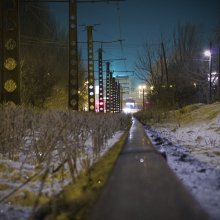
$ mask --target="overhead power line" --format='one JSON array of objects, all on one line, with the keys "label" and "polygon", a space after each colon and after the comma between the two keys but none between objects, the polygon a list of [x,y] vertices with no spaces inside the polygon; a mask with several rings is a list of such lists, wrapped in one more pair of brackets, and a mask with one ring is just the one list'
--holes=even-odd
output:
[{"label": "overhead power line", "polygon": [[[107,62],[116,61],[123,61],[127,59],[125,58],[114,58],[116,59],[112,58],[114,59],[104,59],[103,62]],[[88,59],[82,59],[82,61],[88,61]],[[98,62],[100,60],[94,60],[94,62]]]},{"label": "overhead power line", "polygon": [[126,73],[130,73],[128,72],[134,73],[135,71],[122,70],[119,70],[115,71],[112,72],[119,72]]},{"label": "overhead power line", "polygon": [[[92,42],[95,43],[108,44],[120,42],[125,40],[118,39],[120,40],[106,41],[96,41],[98,40],[94,41]],[[85,44],[87,44],[87,41],[78,41],[78,43]]]},{"label": "overhead power line", "polygon": [[[77,1],[77,3],[112,3],[116,2],[115,3],[123,2],[126,0],[88,0],[84,1]],[[37,2],[42,2],[49,3],[47,2],[56,3],[63,3],[61,2],[67,3],[70,1],[68,0],[40,0]],[[22,2],[36,2],[36,0],[22,0]]]},{"label": "overhead power line", "polygon": [[[118,18],[119,32],[119,36],[121,39],[122,35],[122,26],[121,21],[120,8],[118,3],[117,5]],[[122,55],[123,57],[125,54],[125,53],[122,41],[121,40],[120,44]],[[124,63],[125,69],[127,69],[127,66],[125,60]]]}]

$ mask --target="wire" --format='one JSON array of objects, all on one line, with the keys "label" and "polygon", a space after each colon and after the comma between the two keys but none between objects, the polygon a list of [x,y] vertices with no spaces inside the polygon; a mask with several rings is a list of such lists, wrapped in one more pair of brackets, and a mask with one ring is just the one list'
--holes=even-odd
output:
[{"label": "wire", "polygon": [[30,10],[35,17],[37,19],[41,22],[48,31],[51,31],[49,26],[44,22],[42,21],[40,17],[36,14],[35,13],[33,9]]},{"label": "wire", "polygon": [[24,45],[30,45],[35,46],[35,44],[38,48],[39,46],[50,47],[54,47],[63,49],[67,49],[68,47],[68,42],[62,41],[58,41],[54,40],[54,41],[46,39],[33,37],[29,36],[21,35],[21,44]]},{"label": "wire", "polygon": [[22,45],[30,45],[39,47],[40,44],[40,46],[49,47],[53,47],[54,49],[54,47],[62,49],[67,49],[68,47],[68,46],[54,45],[42,45],[42,43],[30,42],[21,42]]},{"label": "wire", "polygon": [[[107,41],[99,41],[95,40],[97,41],[93,41],[93,43],[97,43],[106,44],[110,44],[122,41],[123,40],[119,40]],[[80,41],[82,42],[78,41],[78,43],[85,44],[89,43],[86,41]]]},{"label": "wire", "polygon": [[68,42],[66,41],[59,41],[53,40],[53,41],[49,39],[43,38],[39,38],[26,35],[21,35],[21,38],[28,40],[33,40],[42,42],[53,43],[60,43],[65,44]]},{"label": "wire", "polygon": [[[107,62],[118,61],[123,61],[127,59],[125,58],[111,58],[113,59],[109,58],[111,59],[104,59],[103,62]],[[82,61],[88,61],[88,59],[82,59]],[[93,60],[94,62],[98,62],[100,60]]]},{"label": "wire", "polygon": [[[110,3],[114,2],[112,3],[116,2],[115,3],[123,2],[126,0],[86,0],[84,1],[77,1],[77,3],[102,3],[102,2],[106,3]],[[69,0],[40,0],[37,2],[45,2],[45,3],[49,2],[56,3],[60,3],[64,2],[65,3],[69,3]],[[21,0],[24,2],[34,2],[37,0]]]},{"label": "wire", "polygon": [[[120,8],[118,2],[117,5],[117,9],[118,17],[119,31],[119,36],[121,40],[122,37],[122,30],[121,23]],[[120,41],[120,45],[122,54],[122,56],[125,56],[125,54],[123,46],[122,41]],[[125,69],[127,70],[126,60],[125,62],[124,60]]]}]

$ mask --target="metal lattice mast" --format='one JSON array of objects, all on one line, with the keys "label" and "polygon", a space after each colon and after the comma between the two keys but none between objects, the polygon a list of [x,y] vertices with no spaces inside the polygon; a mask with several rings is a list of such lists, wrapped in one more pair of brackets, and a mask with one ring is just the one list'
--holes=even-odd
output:
[{"label": "metal lattice mast", "polygon": [[119,113],[120,111],[120,84],[121,83],[117,82],[116,87],[116,112]]},{"label": "metal lattice mast", "polygon": [[109,113],[110,111],[110,88],[111,90],[110,83],[110,64],[108,61],[106,64],[106,112]]},{"label": "metal lattice mast", "polygon": [[120,114],[121,110],[120,106],[121,100],[120,101],[121,98],[121,87],[119,82],[118,84],[118,111]]},{"label": "metal lattice mast", "polygon": [[77,38],[77,1],[75,0],[70,0],[69,3],[69,107],[71,110],[78,111],[79,105],[79,100],[78,87],[79,89],[78,80],[78,57]]},{"label": "metal lattice mast", "polygon": [[123,104],[123,89],[124,88],[120,87],[120,112],[122,112]]},{"label": "metal lattice mast", "polygon": [[114,113],[116,113],[117,103],[117,83],[114,77],[113,84],[114,82],[114,86],[113,89],[114,87],[113,95],[114,93],[113,99],[113,103]]},{"label": "metal lattice mast", "polygon": [[0,13],[1,25],[1,54],[2,52],[1,59],[1,101],[7,103],[20,104],[20,70],[19,47],[19,0],[1,0],[0,9],[1,15]]},{"label": "metal lattice mast", "polygon": [[104,112],[104,95],[103,80],[103,73],[102,58],[102,51],[101,47],[98,51],[99,68],[99,112]]},{"label": "metal lattice mast", "polygon": [[119,101],[118,96],[118,84],[119,84],[116,80],[115,87],[115,101],[116,99],[115,103],[116,101],[115,106],[115,112],[118,113],[119,112],[118,107],[118,99]]},{"label": "metal lattice mast", "polygon": [[94,70],[94,62],[93,45],[93,34],[92,36],[93,27],[91,26],[87,26],[87,31],[88,49],[88,95],[89,111],[95,111],[95,87]]},{"label": "metal lattice mast", "polygon": [[110,72],[110,112],[112,112],[113,114],[114,110],[114,94],[115,96],[114,91],[114,81],[113,74],[114,73]]},{"label": "metal lattice mast", "polygon": [[118,84],[116,80],[115,83],[115,104],[114,105],[115,109],[115,113],[119,112],[118,111],[117,106],[118,108]]},{"label": "metal lattice mast", "polygon": [[118,84],[116,80],[115,83],[115,112],[118,112],[117,106],[118,104]]}]

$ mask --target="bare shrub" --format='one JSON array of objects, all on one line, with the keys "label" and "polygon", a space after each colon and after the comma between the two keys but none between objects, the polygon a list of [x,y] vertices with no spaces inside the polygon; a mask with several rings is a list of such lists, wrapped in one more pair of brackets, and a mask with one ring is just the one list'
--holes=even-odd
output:
[{"label": "bare shrub", "polygon": [[[31,108],[27,108],[20,106],[7,106],[1,106],[0,113],[0,158],[5,159],[10,159],[16,161],[21,162],[20,172],[20,176],[24,175],[25,171],[23,171],[25,164],[30,164],[35,168],[28,180],[12,192],[15,192],[25,185],[30,184],[34,178],[40,180],[40,186],[38,192],[38,197],[34,205],[34,211],[39,204],[39,199],[45,191],[43,191],[48,180],[51,186],[51,194],[58,192],[54,188],[55,184],[60,189],[69,182],[75,180],[81,172],[87,172],[91,166],[101,155],[106,146],[106,142],[118,131],[126,129],[130,121],[130,116],[122,114],[107,114],[83,112],[43,111]],[[12,193],[4,198],[8,198]]]}]

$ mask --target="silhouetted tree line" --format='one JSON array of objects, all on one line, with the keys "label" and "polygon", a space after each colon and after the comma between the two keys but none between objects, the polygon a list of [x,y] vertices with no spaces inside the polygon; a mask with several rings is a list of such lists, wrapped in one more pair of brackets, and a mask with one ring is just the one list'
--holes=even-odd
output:
[{"label": "silhouetted tree line", "polygon": [[[68,64],[69,66],[68,57],[68,30],[57,24],[55,19],[51,12],[47,3],[38,1],[32,2],[21,2],[20,7],[20,48],[21,58],[22,102],[25,104],[41,107],[45,107],[46,100],[52,96],[54,89],[58,90],[60,89],[64,91],[61,93],[54,93],[58,96],[64,96],[65,104],[67,107],[68,99]],[[80,88],[82,91],[81,95],[85,89],[84,86],[85,71],[79,55],[79,72]],[[84,101],[85,100],[81,99],[81,106]],[[56,97],[52,99],[56,101]]]},{"label": "silhouetted tree line", "polygon": [[[158,44],[151,44],[147,42],[142,54],[140,54],[136,65],[137,73],[138,78],[146,82],[149,88],[148,93],[148,98],[151,102],[160,106],[170,108],[177,107],[181,107],[185,105],[200,102],[205,103],[209,102],[209,84],[208,80],[209,66],[209,58],[204,57],[203,51],[205,47],[202,40],[200,27],[189,23],[181,24],[179,22],[173,32],[172,39],[168,41],[162,38]],[[216,71],[218,68],[218,57],[219,55],[215,45],[219,44],[219,38],[213,39],[212,57],[212,69]],[[212,101],[217,100],[217,85],[216,80],[213,79],[212,84]],[[219,37],[219,32],[215,35]]]}]

